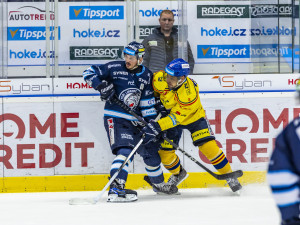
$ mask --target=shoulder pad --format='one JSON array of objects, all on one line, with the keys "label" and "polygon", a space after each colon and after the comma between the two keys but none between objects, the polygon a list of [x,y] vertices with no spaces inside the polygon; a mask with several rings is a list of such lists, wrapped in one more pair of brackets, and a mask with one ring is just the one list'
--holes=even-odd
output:
[{"label": "shoulder pad", "polygon": [[153,87],[156,92],[163,93],[166,88],[168,87],[166,82],[165,79],[165,75],[164,71],[159,71],[153,74]]},{"label": "shoulder pad", "polygon": [[186,105],[184,106],[190,105],[194,103],[198,100],[199,96],[198,91],[194,83],[194,82],[189,79],[188,78],[176,92],[175,96],[177,100],[181,105]]}]

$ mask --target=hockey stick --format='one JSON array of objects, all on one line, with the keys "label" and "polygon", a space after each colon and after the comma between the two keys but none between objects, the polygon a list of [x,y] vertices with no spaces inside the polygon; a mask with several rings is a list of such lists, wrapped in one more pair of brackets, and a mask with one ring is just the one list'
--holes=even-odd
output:
[{"label": "hockey stick", "polygon": [[85,205],[96,204],[100,199],[106,190],[115,179],[120,172],[133,155],[135,154],[138,148],[139,148],[143,141],[143,137],[137,144],[126,159],[125,160],[120,167],[114,174],[99,194],[94,198],[85,198],[87,199],[81,198],[74,198],[69,200],[69,204],[72,205]]},{"label": "hockey stick", "polygon": [[[206,167],[201,163],[185,151],[182,149],[176,144],[166,137],[164,136],[163,138],[168,142],[177,150],[178,150],[186,156],[192,161],[194,162],[203,169],[215,178],[219,180],[225,180],[229,178],[237,178],[242,176],[243,175],[243,171],[242,170],[238,170],[230,173],[224,174],[217,174],[213,172]],[[131,108],[126,105],[115,96],[110,100],[117,104],[123,109],[129,113],[145,125],[147,125],[147,123],[144,119],[144,118],[136,114]]]}]

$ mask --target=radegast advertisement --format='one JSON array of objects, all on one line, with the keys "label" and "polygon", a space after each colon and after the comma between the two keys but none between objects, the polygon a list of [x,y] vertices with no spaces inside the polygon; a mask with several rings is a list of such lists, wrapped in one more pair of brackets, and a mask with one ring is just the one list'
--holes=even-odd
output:
[{"label": "radegast advertisement", "polygon": [[249,6],[247,5],[197,5],[197,18],[249,18]]},{"label": "radegast advertisement", "polygon": [[71,46],[70,49],[70,59],[73,60],[118,60],[122,59],[122,54],[124,47],[122,46]]},{"label": "radegast advertisement", "polygon": [[[139,39],[143,39],[141,40],[145,39],[145,38],[153,33],[154,29],[156,29],[157,26],[145,26],[141,25],[140,27],[139,25]],[[176,26],[175,24],[174,27],[178,28],[177,24]],[[134,33],[135,35],[135,31],[134,29]]]},{"label": "radegast advertisement", "polygon": [[250,6],[250,12],[251,18],[265,18],[270,17],[277,18],[278,16],[281,17],[292,17],[293,14],[294,16],[294,18],[299,18],[299,7],[298,5],[286,4],[255,4]]},{"label": "radegast advertisement", "polygon": [[207,18],[205,19],[213,18],[261,18],[276,17],[274,18],[281,17],[291,17],[294,15],[299,18],[299,6],[294,6],[291,4],[255,4],[251,5],[197,5],[197,18]]}]

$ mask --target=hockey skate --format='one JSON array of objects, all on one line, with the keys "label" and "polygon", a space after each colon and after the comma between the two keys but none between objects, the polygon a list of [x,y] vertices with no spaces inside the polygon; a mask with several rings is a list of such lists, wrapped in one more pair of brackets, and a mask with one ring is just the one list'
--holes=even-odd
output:
[{"label": "hockey skate", "polygon": [[178,191],[178,187],[177,189],[176,185],[163,182],[158,184],[153,184],[150,180],[149,176],[144,176],[144,180],[149,184],[152,186],[154,192],[156,192],[158,194],[165,194],[170,195],[175,194],[179,194]]},{"label": "hockey skate", "polygon": [[107,202],[130,202],[137,201],[137,192],[133,190],[127,189],[125,189],[125,181],[117,178],[117,179],[114,180],[110,186],[110,189],[108,193],[108,197]]},{"label": "hockey skate", "polygon": [[182,166],[180,166],[180,170],[179,174],[175,175],[172,174],[169,179],[167,183],[170,184],[177,186],[182,182],[189,176],[186,171]]},{"label": "hockey skate", "polygon": [[242,189],[242,187],[237,178],[230,178],[226,179],[226,180],[229,186],[233,192],[236,192]]}]

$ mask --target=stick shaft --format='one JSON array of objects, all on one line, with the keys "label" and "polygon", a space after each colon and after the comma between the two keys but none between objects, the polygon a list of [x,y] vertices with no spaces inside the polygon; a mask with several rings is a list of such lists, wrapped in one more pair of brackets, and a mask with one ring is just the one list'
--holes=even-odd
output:
[{"label": "stick shaft", "polygon": [[[170,143],[173,147],[181,152],[191,160],[214,177],[219,180],[224,180],[228,178],[234,177],[235,178],[239,177],[243,175],[243,172],[240,170],[231,173],[225,174],[216,174],[210,170],[197,160],[185,151],[182,149],[176,144],[166,137],[163,137],[166,141]],[[112,101],[117,104],[122,108],[128,112],[142,123],[145,125],[147,125],[147,123],[144,119],[144,118],[135,113],[135,112],[121,101],[116,97],[114,97],[113,96]]]},{"label": "stick shaft", "polygon": [[106,190],[115,179],[126,164],[130,159],[136,152],[142,143],[143,142],[143,138],[142,138],[131,152],[129,155],[122,164],[119,168],[110,179],[103,189],[102,190],[94,199],[94,203],[97,203],[100,199]]}]

